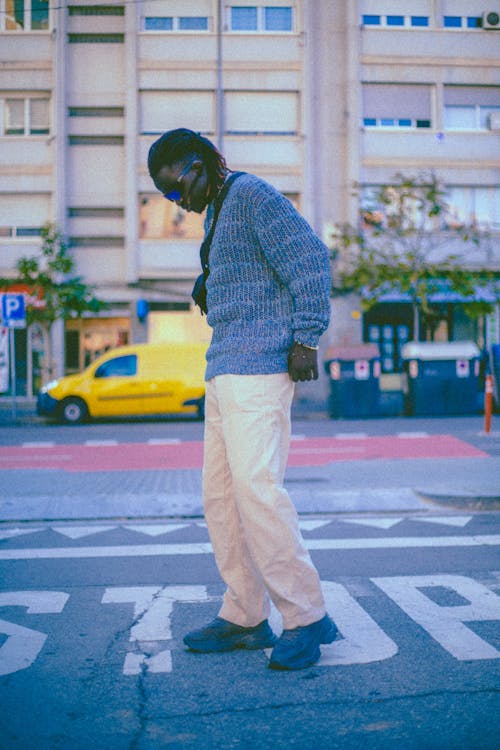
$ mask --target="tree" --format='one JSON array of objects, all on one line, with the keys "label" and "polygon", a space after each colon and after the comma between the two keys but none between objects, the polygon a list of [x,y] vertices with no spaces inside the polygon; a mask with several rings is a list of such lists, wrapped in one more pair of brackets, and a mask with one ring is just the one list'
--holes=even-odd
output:
[{"label": "tree", "polygon": [[417,177],[408,177],[400,173],[393,178],[393,185],[379,187],[361,201],[358,227],[345,224],[338,227],[333,235],[333,256],[336,261],[333,286],[333,294],[353,292],[361,293],[363,309],[369,309],[378,302],[381,296],[390,291],[400,292],[411,301],[414,313],[414,339],[418,340],[422,317],[430,321],[438,315],[431,305],[432,295],[445,291],[454,293],[470,317],[476,317],[490,311],[492,305],[477,298],[477,287],[485,286],[492,280],[492,274],[484,269],[484,233],[480,232],[474,219],[467,226],[451,215],[445,191],[434,174]]},{"label": "tree", "polygon": [[75,267],[75,260],[70,254],[62,235],[53,224],[49,223],[42,228],[41,234],[42,242],[40,255],[32,257],[21,257],[16,264],[16,275],[12,278],[0,278],[0,289],[5,291],[17,287],[27,291],[27,326],[38,323],[43,331],[47,346],[47,362],[51,363],[50,338],[50,330],[55,321],[59,319],[79,318],[86,312],[97,313],[107,307],[106,303],[98,299],[94,294],[94,288],[83,281],[81,277],[73,274]]}]

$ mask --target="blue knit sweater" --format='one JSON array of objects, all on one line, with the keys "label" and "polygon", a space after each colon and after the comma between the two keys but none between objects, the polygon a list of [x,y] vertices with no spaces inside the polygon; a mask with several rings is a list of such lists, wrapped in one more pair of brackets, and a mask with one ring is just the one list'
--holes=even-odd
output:
[{"label": "blue knit sweater", "polygon": [[[330,321],[329,293],[331,281],[328,250],[288,200],[272,186],[254,175],[246,174],[237,179],[230,188],[219,214],[209,256],[210,273],[207,283],[208,324],[213,328],[212,340],[207,353],[206,379],[223,374],[267,374],[287,372],[287,355],[294,340],[315,347]],[[209,205],[207,213],[207,228],[213,215],[213,204]]]}]

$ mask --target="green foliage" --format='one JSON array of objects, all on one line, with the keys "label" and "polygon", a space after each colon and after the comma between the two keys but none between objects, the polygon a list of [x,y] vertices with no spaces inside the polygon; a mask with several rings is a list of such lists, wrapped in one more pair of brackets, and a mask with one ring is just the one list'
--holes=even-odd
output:
[{"label": "green foliage", "polygon": [[[415,308],[424,316],[434,315],[429,298],[435,293],[446,289],[464,298],[463,307],[469,316],[474,317],[490,311],[491,305],[474,299],[476,287],[490,283],[494,276],[486,271],[478,272],[473,258],[483,238],[476,225],[462,225],[450,216],[445,192],[434,174],[416,178],[396,174],[392,185],[377,188],[361,207],[358,228],[347,224],[338,227],[332,239],[332,255],[336,262],[333,283],[333,294],[362,293],[362,304],[365,310],[375,305],[383,294],[395,290],[408,296]],[[456,252],[446,252],[446,246],[467,250],[467,257]]]},{"label": "green foliage", "polygon": [[27,324],[37,322],[49,328],[55,320],[81,317],[86,312],[96,313],[106,308],[106,303],[98,299],[94,294],[94,288],[86,284],[81,277],[71,275],[74,270],[75,263],[60,232],[51,224],[46,224],[42,229],[42,238],[41,255],[34,257],[21,257],[16,265],[17,274],[14,278],[0,279],[0,288],[7,289],[13,284],[26,286],[30,292],[27,308]]}]

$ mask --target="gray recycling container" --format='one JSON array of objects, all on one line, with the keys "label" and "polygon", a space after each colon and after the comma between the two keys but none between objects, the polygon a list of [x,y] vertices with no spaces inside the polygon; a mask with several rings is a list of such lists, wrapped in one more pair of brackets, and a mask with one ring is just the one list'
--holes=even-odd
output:
[{"label": "gray recycling container", "polygon": [[326,351],[325,368],[330,380],[330,393],[328,401],[328,411],[331,418],[359,418],[377,416],[379,412],[380,396],[380,360],[378,344],[363,344],[355,346],[334,346]]},{"label": "gray recycling container", "polygon": [[402,356],[406,383],[405,390],[405,414],[410,415],[453,415],[478,413],[478,383],[480,360],[480,351],[476,344],[470,341],[441,343],[435,342],[410,342],[402,347]]}]

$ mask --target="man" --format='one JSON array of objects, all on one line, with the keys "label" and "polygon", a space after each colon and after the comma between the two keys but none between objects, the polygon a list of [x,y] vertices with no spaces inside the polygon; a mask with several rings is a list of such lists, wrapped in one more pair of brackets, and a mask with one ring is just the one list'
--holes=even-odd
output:
[{"label": "man", "polygon": [[[317,350],[319,337],[329,324],[330,271],[328,251],[290,202],[268,183],[253,175],[243,173],[231,184],[218,213],[210,249],[206,286],[208,321],[214,332],[207,354],[203,486],[205,516],[219,571],[227,586],[219,616],[206,626],[185,635],[184,643],[194,651],[205,652],[273,647],[269,665],[273,669],[301,669],[313,664],[320,658],[320,644],[333,642],[338,630],[326,613],[318,575],[301,538],[295,509],[283,485],[290,438],[290,414],[294,383],[318,378]],[[166,132],[149,149],[148,168],[157,190],[186,210],[201,213],[208,205],[206,227],[208,233],[223,185],[231,176],[223,157],[209,140],[185,128]],[[283,616],[284,631],[278,639],[269,627],[270,598]]]}]

